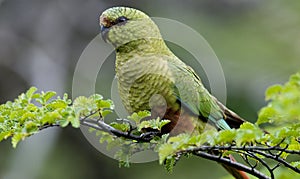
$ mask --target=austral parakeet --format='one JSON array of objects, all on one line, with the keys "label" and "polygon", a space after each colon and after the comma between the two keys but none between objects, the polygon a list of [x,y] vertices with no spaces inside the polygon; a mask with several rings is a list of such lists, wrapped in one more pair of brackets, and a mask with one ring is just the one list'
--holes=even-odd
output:
[{"label": "austral parakeet", "polygon": [[[200,78],[191,67],[187,65],[172,53],[165,43],[156,24],[144,13],[138,10],[127,7],[113,7],[104,11],[100,17],[101,34],[104,40],[114,46],[116,53],[116,74],[118,82],[119,93],[126,110],[130,113],[146,110],[151,110],[152,117],[158,117],[172,121],[162,128],[162,132],[174,135],[182,133],[200,134],[204,129],[213,128],[220,130],[233,128],[237,128],[245,121],[240,117],[228,109],[209,93],[202,83]],[[237,178],[246,178],[245,174],[237,170],[225,166],[225,168]]]}]

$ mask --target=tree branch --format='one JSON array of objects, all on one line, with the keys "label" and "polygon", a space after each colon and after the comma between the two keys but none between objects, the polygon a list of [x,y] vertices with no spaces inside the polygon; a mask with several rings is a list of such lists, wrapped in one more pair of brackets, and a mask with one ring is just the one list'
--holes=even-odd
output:
[{"label": "tree branch", "polygon": [[[300,152],[300,151],[288,150],[286,148],[282,148],[278,146],[273,147],[249,146],[238,147],[236,146],[199,146],[201,147],[194,148],[193,151],[212,151],[216,150],[217,151],[221,150],[234,151],[238,151],[251,152],[253,156],[252,157],[252,158],[259,159],[254,153],[261,155],[267,158],[272,159],[277,162],[282,164],[287,167],[298,173],[300,173],[300,169],[297,169],[299,168],[293,166],[282,158],[278,156],[280,156],[281,152],[286,152],[292,154],[299,154]],[[265,153],[264,151],[270,151],[273,150],[280,151],[279,155]],[[267,168],[270,172],[270,173],[274,171],[268,166]],[[264,165],[265,167],[267,166],[265,165]]]},{"label": "tree branch", "polygon": [[[219,163],[225,164],[227,165],[246,172],[261,179],[269,179],[271,178],[267,176],[255,169],[242,164],[231,160],[228,158],[221,157],[201,151],[194,151],[192,150],[191,152],[195,155],[203,158],[218,162]],[[189,149],[185,151],[183,151],[181,152],[188,153],[189,153]]]},{"label": "tree branch", "polygon": [[254,150],[254,152],[263,156],[267,158],[273,159],[274,160],[280,163],[294,171],[298,173],[300,173],[300,169],[297,169],[299,168],[293,166],[286,161],[282,158],[278,157],[275,155],[268,154],[258,150]]},{"label": "tree branch", "polygon": [[[223,146],[213,146],[203,145],[199,147],[194,147],[190,149],[180,151],[175,154],[175,156],[180,156],[191,153],[197,156],[221,163],[230,166],[248,173],[259,178],[266,179],[275,179],[274,170],[278,168],[281,164],[288,168],[300,174],[300,169],[293,166],[282,158],[280,156],[283,152],[296,155],[300,155],[300,151],[292,150],[287,149],[288,145],[284,147],[280,147],[281,141],[278,145],[272,146],[256,143],[256,144],[260,146],[237,146],[233,145]],[[149,132],[143,133],[139,135],[131,134],[134,129],[130,123],[130,129],[128,132],[124,132],[115,128],[104,122],[102,115],[97,119],[91,117],[100,111],[95,111],[80,119],[81,125],[87,126],[95,129],[107,132],[117,137],[124,137],[122,138],[133,140],[138,143],[143,142],[150,142],[157,133],[153,132]],[[216,153],[220,154],[223,151],[232,151],[241,154],[243,159],[247,165],[234,161],[233,161],[226,157],[222,157],[222,155],[216,155]],[[259,162],[264,167],[270,172],[270,177],[262,173],[255,169],[258,165]],[[269,164],[259,156],[260,155],[273,160],[277,162],[275,166],[271,168]],[[58,124],[47,124],[40,127],[39,130],[42,130],[51,127],[55,127],[60,125]],[[257,161],[255,164],[251,164],[249,160],[251,158]]]},{"label": "tree branch", "polygon": [[[145,137],[145,134],[137,135],[135,135],[131,133],[133,131],[125,132],[121,131],[116,129],[109,125],[104,122],[103,118],[100,117],[100,119],[90,119],[87,117],[83,117],[85,118],[80,119],[80,123],[83,125],[90,127],[91,127],[97,130],[101,130],[112,134],[118,137],[123,137],[127,139],[135,140],[138,142],[149,142],[154,137]],[[95,112],[88,116],[91,116],[98,112]]]}]

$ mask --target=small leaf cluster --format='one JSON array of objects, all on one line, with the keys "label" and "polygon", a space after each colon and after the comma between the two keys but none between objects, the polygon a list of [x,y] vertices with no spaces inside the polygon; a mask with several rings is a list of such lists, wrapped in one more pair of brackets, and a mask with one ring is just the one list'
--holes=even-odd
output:
[{"label": "small leaf cluster", "polygon": [[283,85],[274,85],[270,87],[266,90],[266,98],[269,102],[267,106],[262,108],[259,113],[259,118],[258,116],[257,124],[270,124],[278,126],[289,124],[300,124],[300,71],[290,77],[289,81]]},{"label": "small leaf cluster", "polygon": [[79,119],[83,117],[96,118],[103,118],[107,116],[109,114],[113,112],[114,106],[112,100],[108,99],[104,100],[102,95],[98,94],[94,94],[88,97],[82,96],[77,97],[74,101],[72,106],[74,110],[76,117]]},{"label": "small leaf cluster", "polygon": [[259,112],[259,116],[256,124],[266,126],[267,130],[270,132],[269,137],[273,145],[280,142],[280,140],[285,140],[281,145],[287,144],[291,150],[300,150],[299,142],[300,140],[300,71],[290,77],[289,81],[282,85],[274,85],[270,87],[266,90],[266,100],[269,101],[266,107],[263,107]]},{"label": "small leaf cluster", "polygon": [[188,150],[199,147],[204,145],[209,146],[233,146],[231,145],[239,146],[252,145],[261,142],[265,142],[268,140],[262,130],[257,126],[253,124],[247,122],[242,124],[239,129],[234,129],[218,131],[214,130],[205,130],[202,134],[198,135],[182,134],[169,138],[165,144],[162,144],[159,150],[159,156],[161,165],[166,159],[171,159],[177,153],[181,151]]},{"label": "small leaf cluster", "polygon": [[129,167],[132,160],[132,157],[140,152],[147,150],[153,150],[153,145],[152,147],[150,143],[142,143],[132,140],[127,139],[122,137],[117,137],[110,134],[106,132],[100,131],[95,131],[97,137],[98,135],[100,144],[105,145],[106,145],[106,149],[109,151],[115,151],[114,156],[114,158],[118,160],[119,162],[119,166],[122,167]]},{"label": "small leaf cluster", "polygon": [[[216,147],[220,146],[241,147],[258,146],[267,148],[278,147],[288,150],[300,151],[300,72],[291,76],[289,82],[283,85],[274,85],[267,89],[266,94],[266,100],[269,100],[268,105],[260,110],[257,122],[253,124],[247,122],[241,125],[239,129],[234,129],[218,131],[210,130],[195,136],[187,134],[182,134],[168,139],[166,143],[162,144],[159,149],[159,160],[161,164],[165,162],[166,165],[175,161],[175,156],[182,151],[193,150],[205,145],[206,146]],[[279,152],[272,154],[278,157],[285,159],[291,154],[288,153],[279,151]],[[268,123],[267,132],[261,129],[259,125]],[[290,164],[299,168],[299,161],[295,161]],[[222,154],[225,155],[229,154],[233,152],[226,151]],[[172,166],[168,165],[167,168],[172,171]]]},{"label": "small leaf cluster", "polygon": [[[116,152],[114,157],[119,161],[119,165],[122,166],[129,167],[130,165],[131,159],[133,155],[146,150],[151,150],[156,151],[157,144],[161,142],[165,137],[160,138],[158,137],[153,138],[150,142],[143,142],[136,140],[129,139],[125,137],[118,137],[111,134],[107,132],[96,130],[91,130],[91,132],[95,132],[96,136],[100,137],[99,141],[101,144],[106,143],[106,148],[109,152],[114,149]],[[147,119],[151,115],[149,111],[139,111],[141,112],[134,113],[127,117],[127,118],[131,120],[123,119],[119,119],[109,124],[111,126],[123,132],[137,136],[141,136],[146,133],[147,133],[147,129],[155,130],[160,133],[161,128],[169,122],[169,120],[160,120],[159,118],[153,119]]]},{"label": "small leaf cluster", "polygon": [[73,101],[69,99],[67,94],[64,94],[63,97],[56,96],[56,92],[52,91],[42,92],[44,91],[38,92],[36,87],[31,87],[27,92],[20,94],[17,99],[5,103],[0,105],[0,141],[11,137],[12,144],[14,148],[17,146],[18,142],[25,139],[25,138],[37,133],[41,130],[50,127],[56,126],[65,127],[69,125],[75,128],[80,128],[80,119],[87,117],[104,117],[113,111],[114,106],[111,100],[104,100],[102,96],[97,94],[92,95],[89,97],[80,96]]},{"label": "small leaf cluster", "polygon": [[52,98],[57,94],[52,91],[37,93],[37,88],[31,87],[26,93],[22,93],[18,98],[13,101],[9,101],[4,104],[0,104],[0,141],[7,138],[12,137],[12,143],[13,147],[16,147],[19,141],[38,132],[41,128],[50,126],[54,125],[58,125],[64,127],[70,124],[77,129],[79,126],[79,121],[70,105],[71,101],[65,93],[63,97]]},{"label": "small leaf cluster", "polygon": [[[273,133],[266,133],[255,124],[247,122],[241,125],[239,129],[234,129],[218,131],[214,130],[208,130],[199,135],[181,134],[173,137],[169,137],[167,141],[159,147],[159,160],[162,165],[165,160],[172,159],[178,153],[187,150],[196,149],[202,146],[209,146],[213,147],[226,146],[234,147],[232,146],[240,147],[255,146],[272,147],[276,146],[284,148],[291,150],[300,151],[300,143],[296,140],[299,136],[299,132],[292,130],[287,127],[285,127]],[[282,153],[281,158],[288,158],[289,154]],[[231,153],[223,153],[226,155]],[[294,164],[298,166],[297,163]]]}]

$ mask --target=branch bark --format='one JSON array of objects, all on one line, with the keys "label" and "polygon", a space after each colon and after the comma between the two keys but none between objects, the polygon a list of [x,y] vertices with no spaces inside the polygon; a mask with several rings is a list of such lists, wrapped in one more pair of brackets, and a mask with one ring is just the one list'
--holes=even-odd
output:
[{"label": "branch bark", "polygon": [[269,179],[271,178],[266,175],[251,167],[249,167],[240,163],[233,161],[228,158],[222,157],[207,153],[208,152],[198,151],[191,151],[194,155],[207,159],[218,162],[219,163],[225,164],[229,166],[233,167],[237,169],[248,173],[261,179]]}]

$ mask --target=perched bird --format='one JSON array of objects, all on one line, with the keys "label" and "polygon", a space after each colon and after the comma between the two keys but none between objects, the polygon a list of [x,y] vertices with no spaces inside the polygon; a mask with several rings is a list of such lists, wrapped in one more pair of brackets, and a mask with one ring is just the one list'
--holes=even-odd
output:
[{"label": "perched bird", "polygon": [[[175,135],[182,133],[189,133],[197,135],[207,129],[214,129],[221,130],[234,128],[238,128],[244,121],[243,119],[223,105],[214,97],[213,97],[203,85],[200,78],[191,67],[187,65],[172,53],[165,43],[156,24],[144,13],[136,9],[127,7],[113,7],[104,11],[100,17],[101,34],[104,40],[114,46],[116,53],[116,74],[118,81],[118,85],[119,93],[126,110],[130,113],[146,110],[151,110],[152,117],[158,116],[162,119],[169,119],[171,122],[162,128],[162,133],[169,133]],[[228,166],[224,166],[235,178],[248,178],[244,173]]]}]

